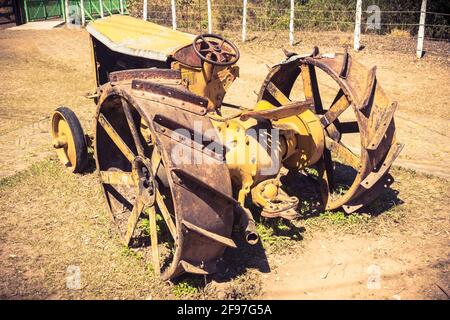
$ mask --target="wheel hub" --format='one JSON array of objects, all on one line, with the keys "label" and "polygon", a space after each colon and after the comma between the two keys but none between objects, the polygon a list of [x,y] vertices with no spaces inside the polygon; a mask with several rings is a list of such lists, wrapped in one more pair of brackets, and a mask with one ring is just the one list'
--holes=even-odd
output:
[{"label": "wheel hub", "polygon": [[155,199],[155,189],[156,189],[154,176],[151,170],[151,166],[149,160],[140,156],[136,156],[133,162],[132,171],[133,177],[137,186],[139,196],[142,202],[147,206],[153,206]]}]

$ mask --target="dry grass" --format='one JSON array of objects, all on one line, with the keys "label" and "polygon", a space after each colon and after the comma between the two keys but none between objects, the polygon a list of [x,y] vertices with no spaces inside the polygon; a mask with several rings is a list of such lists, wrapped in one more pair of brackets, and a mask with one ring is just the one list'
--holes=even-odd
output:
[{"label": "dry grass", "polygon": [[93,104],[82,96],[87,92],[95,87],[95,78],[91,64],[88,37],[86,31],[55,29],[42,31],[18,31],[2,30],[0,34],[0,91],[0,144],[2,148],[0,155],[0,178],[28,167],[32,163],[43,159],[49,154],[48,141],[49,119],[52,111],[60,105],[71,106],[85,125],[92,115],[92,108],[85,108]]},{"label": "dry grass", "polygon": [[[73,175],[65,171],[57,161],[47,160],[34,165],[31,169],[0,181],[0,204],[2,208],[0,215],[1,224],[0,297],[11,299],[19,298],[86,299],[154,299],[183,298],[213,298],[216,291],[212,285],[205,288],[204,278],[185,278],[175,284],[165,283],[154,277],[141,252],[132,250],[123,246],[113,230],[95,174]],[[249,298],[258,294],[257,281],[249,283],[238,277],[227,284],[227,297]],[[80,266],[81,272],[82,290],[67,290],[66,285],[66,269],[70,265]]]},{"label": "dry grass", "polygon": [[[2,124],[0,126],[0,135],[13,131],[17,128],[45,117],[60,104],[69,104],[77,110],[86,102],[81,96],[88,91],[93,89],[95,84],[92,72],[88,72],[91,68],[88,38],[85,32],[61,29],[46,31],[2,31],[0,38],[0,62],[2,66],[0,73],[2,80],[0,100]],[[61,50],[63,46],[65,50]]]},{"label": "dry grass", "polygon": [[411,36],[409,32],[405,30],[395,28],[393,29],[392,29],[389,35],[392,36],[397,37],[410,38]]},{"label": "dry grass", "polygon": [[[277,222],[267,222],[260,224],[259,230],[263,239],[263,246],[250,247],[242,243],[239,233],[234,236],[242,247],[226,253],[227,271],[213,278],[186,276],[174,284],[162,282],[154,277],[142,253],[125,248],[113,232],[95,174],[77,175],[68,174],[55,160],[47,160],[34,165],[31,169],[0,181],[0,222],[1,257],[0,262],[1,278],[0,297],[11,299],[23,298],[90,299],[154,299],[183,298],[206,299],[214,298],[243,299],[257,297],[260,292],[262,275],[276,270],[288,256],[303,254],[303,250],[316,235],[326,231],[335,235],[352,233],[364,237],[382,236],[387,233],[407,232],[425,228],[431,233],[441,231],[444,226],[444,208],[448,206],[448,186],[445,181],[399,169],[393,171],[398,181],[394,188],[400,192],[398,197],[394,191],[388,192],[363,215],[344,216],[339,213],[322,214],[299,221],[300,228]],[[80,266],[82,275],[82,290],[68,290],[66,286],[66,270],[69,265]]]}]

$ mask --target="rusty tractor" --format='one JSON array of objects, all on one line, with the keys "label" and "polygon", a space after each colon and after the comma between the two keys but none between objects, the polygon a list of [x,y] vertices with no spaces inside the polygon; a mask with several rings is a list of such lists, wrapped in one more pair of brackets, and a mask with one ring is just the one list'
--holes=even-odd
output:
[{"label": "rusty tractor", "polygon": [[369,70],[354,60],[348,53],[321,54],[316,47],[310,54],[302,55],[285,51],[286,59],[270,69],[257,96],[257,102],[251,109],[224,102],[225,94],[238,75],[239,49],[230,41],[216,34],[191,35],[127,16],[113,16],[91,22],[86,28],[90,34],[97,86],[95,93],[90,96],[96,103],[94,130],[92,137],[85,136],[77,117],[69,108],[61,107],[54,112],[51,123],[53,144],[61,161],[71,172],[82,172],[88,161],[87,146],[92,144],[98,177],[110,212],[125,245],[133,245],[136,240],[137,226],[146,219],[153,266],[156,273],[164,279],[172,279],[184,273],[203,274],[214,273],[226,247],[236,248],[232,235],[233,224],[241,224],[246,242],[256,244],[258,236],[250,206],[263,217],[293,219],[298,217],[299,198],[288,193],[281,180],[287,174],[309,177],[318,183],[322,210],[342,209],[349,214],[372,202],[394,180],[388,172],[403,146],[397,142],[393,115],[398,104],[387,97],[377,81],[375,67]]}]

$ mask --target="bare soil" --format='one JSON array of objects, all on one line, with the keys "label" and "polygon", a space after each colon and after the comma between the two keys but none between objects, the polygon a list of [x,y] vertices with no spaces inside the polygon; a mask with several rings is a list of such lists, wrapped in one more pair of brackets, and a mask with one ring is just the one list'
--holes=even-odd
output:
[{"label": "bare soil", "polygon": [[[263,297],[269,299],[351,299],[448,299],[450,276],[449,228],[450,222],[448,213],[449,195],[448,183],[438,178],[425,177],[411,171],[401,170],[393,170],[397,181],[394,185],[394,193],[385,194],[373,207],[364,210],[368,215],[368,220],[350,221],[340,220],[333,216],[325,218],[326,222],[308,218],[303,223],[306,229],[304,236],[305,243],[299,253],[290,255],[280,263],[278,268],[263,281]],[[373,209],[382,203],[389,204],[397,203],[391,208],[381,212]]]},{"label": "bare soil", "polygon": [[[421,61],[414,57],[414,40],[389,37],[364,38],[365,49],[352,55],[369,67],[377,65],[377,76],[385,91],[400,104],[396,116],[398,139],[406,145],[396,164],[415,170],[396,169],[392,171],[396,181],[391,190],[362,215],[342,217],[338,214],[303,217],[297,225],[263,238],[262,246],[250,247],[244,245],[238,250],[227,252],[229,272],[206,285],[203,278],[181,279],[192,289],[186,290],[181,285],[162,283],[153,277],[143,254],[123,248],[112,230],[94,174],[74,176],[67,173],[54,161],[45,160],[54,157],[48,132],[50,112],[60,105],[68,105],[78,114],[86,131],[90,133],[94,104],[82,96],[95,86],[87,33],[83,30],[60,28],[48,31],[0,31],[0,177],[11,177],[0,180],[0,297],[12,299],[25,298],[141,298],[256,298],[299,299],[344,298],[412,299],[416,298],[445,299],[450,291],[449,258],[449,145],[450,57],[448,44],[428,43],[429,51]],[[269,66],[283,59],[281,47],[287,47],[285,39],[270,34],[256,37],[241,45],[240,77],[232,87],[227,101],[251,107]],[[301,40],[292,50],[300,53],[308,52],[318,43],[322,52],[342,51],[344,46],[351,45],[351,37],[338,33],[308,33],[295,37]],[[67,268],[71,265],[82,266],[82,290],[68,290],[65,283]],[[367,283],[374,265],[380,270],[380,289],[369,289]],[[264,230],[269,230],[272,222],[259,225]]]}]

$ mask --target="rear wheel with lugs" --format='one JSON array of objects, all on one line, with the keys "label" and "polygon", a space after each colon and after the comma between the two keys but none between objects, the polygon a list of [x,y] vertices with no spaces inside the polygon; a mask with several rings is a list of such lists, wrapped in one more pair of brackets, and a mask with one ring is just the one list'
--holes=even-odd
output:
[{"label": "rear wheel with lugs", "polygon": [[[206,274],[214,272],[226,246],[235,247],[234,242],[230,239],[232,224],[232,207],[225,199],[218,199],[208,187],[196,182],[196,170],[200,170],[193,167],[190,171],[174,164],[170,156],[173,141],[155,130],[154,115],[146,111],[158,109],[157,104],[151,107],[147,106],[148,101],[141,103],[122,89],[111,88],[101,100],[98,108],[95,138],[95,154],[97,169],[110,212],[125,245],[134,247],[144,245],[149,242],[154,271],[164,279],[171,279],[185,272]],[[174,113],[174,109],[166,107],[160,110]],[[174,114],[171,119],[177,119]]]},{"label": "rear wheel with lugs", "polygon": [[317,48],[311,56],[294,56],[273,68],[266,79],[259,95],[259,100],[266,100],[278,106],[284,105],[294,101],[313,101],[314,112],[320,120],[325,138],[324,150],[321,158],[316,164],[318,179],[320,183],[324,209],[331,210],[342,207],[346,212],[353,212],[372,201],[394,181],[388,173],[390,166],[401,150],[403,145],[396,141],[393,115],[397,104],[389,100],[377,82],[375,68],[368,70],[354,60],[347,54],[320,55]]}]

